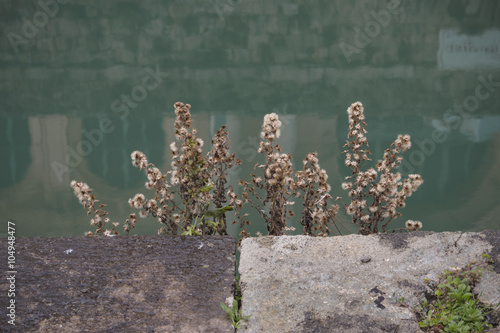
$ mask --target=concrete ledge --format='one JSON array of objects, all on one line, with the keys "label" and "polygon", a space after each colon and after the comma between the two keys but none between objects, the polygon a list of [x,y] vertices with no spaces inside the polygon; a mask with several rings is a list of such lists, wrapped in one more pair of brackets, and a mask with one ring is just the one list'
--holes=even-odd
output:
[{"label": "concrete ledge", "polygon": [[[234,280],[235,252],[235,237],[195,237],[121,236],[123,237],[20,238],[16,239],[16,326],[7,325],[5,314],[1,320],[2,332],[203,332],[234,332],[225,312],[221,310],[219,303],[232,296]],[[6,310],[8,282],[2,277],[0,284],[0,307]],[[1,238],[0,248],[7,250],[7,239]]]},{"label": "concrete ledge", "polygon": [[409,307],[401,307],[396,300],[401,298],[411,306],[417,306],[429,288],[423,280],[427,278],[434,282],[445,269],[465,266],[473,260],[480,260],[482,253],[489,253],[495,261],[494,272],[489,272],[477,287],[493,302],[500,302],[500,231],[488,231],[480,233],[446,232],[442,233],[421,232],[406,234],[374,235],[369,236],[353,235],[325,238],[294,236],[247,238],[242,243],[239,271],[241,275],[240,280],[243,296],[242,315],[253,315],[238,332],[392,332],[411,333],[420,331],[415,315]]}]

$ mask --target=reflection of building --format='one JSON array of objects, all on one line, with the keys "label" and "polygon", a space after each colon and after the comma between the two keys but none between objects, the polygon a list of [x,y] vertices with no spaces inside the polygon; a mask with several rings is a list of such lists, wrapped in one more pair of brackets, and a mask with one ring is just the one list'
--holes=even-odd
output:
[{"label": "reflection of building", "polygon": [[[122,221],[132,210],[126,201],[137,192],[142,192],[151,198],[152,192],[145,190],[143,185],[146,180],[144,173],[130,164],[130,153],[136,149],[145,151],[149,159],[163,171],[171,170],[169,144],[175,140],[173,129],[175,118],[166,114],[160,119],[152,118],[132,119],[128,122],[113,118],[114,130],[104,135],[101,143],[93,148],[91,153],[62,174],[62,182],[54,172],[52,165],[54,161],[64,164],[68,153],[68,147],[75,147],[87,138],[81,134],[83,130],[90,131],[99,126],[99,117],[73,118],[63,115],[31,117],[26,121],[13,119],[3,122],[5,130],[10,126],[23,135],[13,136],[14,131],[10,129],[0,132],[8,138],[9,145],[3,145],[3,171],[0,176],[3,186],[0,192],[1,212],[7,212],[8,217],[29,223],[45,222],[41,228],[63,230],[86,227],[89,221],[71,193],[69,182],[74,179],[88,183],[102,202],[108,204],[114,219]],[[497,211],[495,200],[498,190],[495,184],[499,182],[497,172],[500,166],[497,134],[490,139],[492,143],[487,146],[464,140],[460,135],[434,147],[433,151],[415,171],[423,175],[426,184],[409,201],[409,205],[427,205],[428,201],[443,203],[449,202],[454,208],[459,201],[461,208],[429,210],[429,218],[450,220],[450,216],[460,217],[477,214],[477,207],[482,207],[485,215],[478,217],[483,225],[491,225],[492,211]],[[346,196],[339,187],[348,171],[343,164],[342,148],[345,128],[336,115],[326,117],[320,114],[279,115],[283,124],[280,141],[284,152],[292,154],[294,169],[301,169],[302,160],[308,152],[317,151],[321,165],[328,172],[333,196]],[[231,172],[228,178],[229,183],[239,192],[238,180],[243,179],[249,180],[255,164],[263,162],[263,155],[257,154],[263,115],[254,116],[233,114],[200,112],[193,115],[194,126],[205,143],[203,152],[210,150],[210,138],[222,124],[227,124],[233,153],[243,160],[243,165]],[[394,138],[388,138],[386,127],[396,127],[405,133],[404,124],[411,123],[414,133],[425,133],[426,122],[402,118],[386,119],[369,126],[368,138],[375,163]],[[414,149],[423,149],[424,135],[413,137]],[[482,126],[473,126],[475,137],[487,137],[491,134],[481,130]],[[485,119],[469,124],[493,124],[492,119]],[[7,166],[16,168],[14,174]]]},{"label": "reflection of building", "polygon": [[[489,42],[477,54],[489,55],[498,69],[498,54],[493,51],[498,42],[497,18],[500,10],[499,1],[438,2],[430,8],[407,1],[401,1],[401,14],[391,16],[389,24],[379,25],[373,14],[387,11],[388,3],[384,1],[338,1],[322,0],[312,5],[262,0],[253,0],[225,13],[221,22],[217,5],[207,5],[206,1],[176,2],[140,2],[125,0],[119,4],[95,4],[87,6],[69,3],[61,7],[56,16],[25,45],[20,45],[16,55],[7,37],[3,39],[0,56],[4,65],[0,66],[0,95],[5,97],[2,112],[13,114],[66,113],[69,108],[78,108],[81,116],[89,112],[99,112],[122,94],[128,93],[142,78],[146,65],[170,73],[158,89],[147,97],[148,103],[154,100],[173,104],[177,98],[190,92],[190,104],[210,106],[211,110],[256,110],[268,107],[270,101],[279,104],[288,103],[300,111],[312,105],[318,110],[342,110],[358,98],[382,105],[387,113],[411,114],[411,105],[420,111],[453,104],[453,96],[462,94],[467,80],[473,81],[477,75],[472,71],[442,71],[435,52],[442,43],[440,59],[460,53],[472,55],[469,60],[452,63],[475,68],[476,53],[467,51],[470,41],[485,39]],[[9,2],[0,12],[2,31],[22,35],[23,15],[30,19],[41,9],[37,1],[18,0]],[[355,28],[364,30],[368,23],[379,27],[380,31],[353,55],[349,64],[340,47],[341,42],[355,45],[359,37]],[[460,33],[447,31],[439,32],[443,26],[461,28]],[[493,101],[493,108],[498,109],[500,101]],[[420,91],[426,91],[426,97],[422,98]],[[72,16],[79,12],[78,21]]]},{"label": "reflection of building", "polygon": [[[461,179],[453,178],[449,179],[455,189],[447,191],[448,195],[440,201],[441,207],[437,210],[433,209],[428,212],[428,219],[438,224],[443,221],[448,221],[449,224],[448,229],[457,229],[462,230],[473,229],[477,230],[492,229],[498,229],[499,223],[498,217],[500,213],[500,204],[498,198],[498,185],[500,182],[500,150],[500,134],[497,133],[491,140],[485,152],[481,155],[485,160],[473,160],[474,170],[471,170],[471,174]],[[451,163],[448,169],[455,170],[458,168],[463,168],[463,165],[456,163]],[[462,225],[453,225],[450,223],[455,223],[462,220]],[[470,154],[470,158],[476,158]]]},{"label": "reflection of building", "polygon": [[[7,120],[8,127],[13,122],[22,126],[15,126],[15,133],[10,135],[11,130],[7,129],[7,136],[14,139],[9,145],[2,145],[2,149],[8,149],[5,153],[6,158],[1,160],[3,165],[9,164],[16,169],[15,186],[3,186],[0,190],[0,198],[2,215],[18,223],[18,231],[26,235],[32,232],[38,235],[43,234],[43,230],[50,229],[61,223],[60,212],[68,209],[68,190],[69,174],[64,175],[64,182],[60,182],[52,170],[51,162],[55,160],[63,160],[65,156],[66,146],[68,142],[68,129],[71,123],[67,116],[59,115],[51,115],[47,116],[30,116],[25,123],[20,119]],[[0,174],[0,183],[9,185],[12,174],[3,170]],[[71,221],[66,221],[66,228],[71,227]]]},{"label": "reflection of building", "polygon": [[438,68],[446,70],[459,69],[467,69],[496,68],[500,67],[500,30],[496,29],[489,29],[485,31],[480,35],[470,35],[462,34],[457,30],[444,29],[440,31],[439,35]]},{"label": "reflection of building", "polygon": [[[2,140],[5,144],[0,145],[3,157],[1,163],[0,183],[4,188],[10,185],[16,184],[21,185],[27,181],[34,182],[48,192],[53,187],[57,187],[61,185],[56,175],[52,173],[51,162],[53,161],[64,160],[68,139],[66,134],[69,122],[68,117],[60,115],[50,115],[37,117],[33,116],[27,119],[8,117],[6,121],[1,123],[5,128],[5,132],[2,131],[5,136]],[[67,174],[65,179],[68,180]]]},{"label": "reflection of building", "polygon": [[[136,186],[144,183],[144,177],[143,172],[132,166],[130,155],[132,151],[137,150],[143,151],[151,162],[160,166],[163,164],[164,138],[163,140],[164,133],[168,133],[174,131],[172,127],[166,130],[161,127],[161,122],[143,117],[136,117],[134,119],[130,116],[122,120],[117,117],[111,119],[114,129],[109,133],[102,134],[102,143],[94,146],[91,154],[85,157],[90,172],[101,177],[104,182],[114,187],[125,188]],[[82,128],[88,131],[99,128],[100,119],[96,117],[87,117],[82,120]],[[80,140],[89,140],[85,136]],[[95,139],[100,139],[96,134]]]},{"label": "reflection of building", "polygon": [[[68,151],[78,151],[76,147],[87,138],[81,135],[84,128],[89,131],[99,127],[97,117],[84,119],[68,117],[64,115],[31,116],[27,121],[9,118],[2,124],[3,128],[0,132],[8,144],[1,144],[2,153],[5,157],[1,161],[0,185],[1,211],[5,213],[7,218],[22,222],[27,226],[36,223],[42,235],[44,228],[54,228],[54,223],[60,226],[62,233],[65,228],[71,228],[75,224],[66,220],[71,216],[71,221],[86,219],[84,212],[72,194],[68,183],[73,179],[86,182],[98,192],[102,201],[108,203],[121,214],[127,214],[129,210],[126,200],[129,193],[124,193],[122,189],[133,186],[142,188],[145,181],[144,173],[133,167],[130,162],[130,153],[135,149],[142,149],[154,156],[151,161],[163,161],[163,133],[160,122],[150,121],[142,119],[128,121],[114,120],[115,131],[103,135],[102,142],[93,146],[90,153],[80,159],[76,159]],[[54,163],[61,166],[58,174],[54,168]]]},{"label": "reflection of building", "polygon": [[487,141],[493,136],[500,131],[500,116],[485,116],[487,117],[476,118],[464,119],[461,127],[460,132],[467,136],[468,139],[473,142],[482,142]]},{"label": "reflection of building", "polygon": [[[472,117],[464,119],[457,115],[454,115],[449,117],[447,122],[442,119],[437,119],[431,118],[427,120],[433,128],[440,132],[444,132],[447,134],[451,133],[453,130],[458,128],[460,133],[464,135],[470,142],[484,142],[489,140],[493,136],[500,131],[500,116],[494,116]],[[453,126],[457,126],[454,129]]]},{"label": "reflection of building", "polygon": [[30,138],[29,123],[28,119],[17,117],[5,117],[5,120],[0,121],[0,176],[0,188],[14,185],[22,179],[27,171],[31,156],[30,151]]}]

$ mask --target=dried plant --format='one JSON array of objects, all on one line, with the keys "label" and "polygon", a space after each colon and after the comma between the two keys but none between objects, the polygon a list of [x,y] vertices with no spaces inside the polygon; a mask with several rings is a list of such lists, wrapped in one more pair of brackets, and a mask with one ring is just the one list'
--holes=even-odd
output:
[{"label": "dried plant", "polygon": [[298,190],[303,199],[303,206],[301,219],[301,223],[303,227],[304,235],[319,236],[327,236],[331,234],[330,224],[334,226],[338,234],[342,234],[337,223],[344,225],[335,217],[339,209],[339,205],[330,205],[329,208],[327,202],[331,197],[330,193],[331,187],[327,182],[328,176],[325,170],[320,168],[318,161],[317,153],[308,153],[303,162],[303,169],[296,172],[296,176],[295,189]]},{"label": "dried plant", "polygon": [[[351,202],[345,205],[346,213],[352,216],[352,222],[358,226],[358,233],[363,234],[386,232],[388,223],[402,214],[396,210],[405,206],[405,200],[424,182],[419,174],[411,174],[401,182],[402,175],[396,171],[403,158],[399,154],[411,148],[410,135],[400,135],[384,153],[383,158],[376,165],[377,170],[370,168],[366,171],[362,171],[362,167],[370,160],[369,156],[368,143],[366,136],[364,109],[360,102],[355,102],[347,110],[349,121],[348,141],[345,145],[346,149],[344,152],[346,156],[345,163],[351,170],[351,174],[342,185],[343,189],[348,191]],[[412,221],[410,230],[417,230],[422,226],[419,221],[416,225]]]},{"label": "dried plant", "polygon": [[[208,235],[212,234],[227,235],[227,230],[225,213],[234,208],[223,204],[227,202],[226,193],[228,189],[226,177],[231,167],[240,163],[229,150],[229,143],[228,134],[223,125],[217,132],[211,142],[212,148],[204,159],[202,150],[203,141],[196,136],[196,129],[192,128],[192,118],[190,112],[190,105],[178,102],[174,105],[176,115],[175,130],[176,142],[172,142],[170,146],[172,158],[172,170],[163,175],[152,165],[134,158],[134,154],[142,158],[143,154],[139,152],[133,152],[133,164],[139,168],[145,167],[149,181],[145,186],[150,189],[157,189],[155,198],[147,202],[143,200],[143,194],[137,194],[135,198],[130,201],[131,206],[143,209],[140,216],[145,216],[150,213],[165,225],[158,233],[176,235],[178,225],[185,235]],[[177,196],[181,202],[174,201]],[[170,176],[170,183],[166,180]],[[212,203],[216,207],[211,207]]]},{"label": "dried plant", "polygon": [[[207,164],[202,153],[203,141],[196,136],[196,129],[191,128],[192,122],[190,111],[190,105],[177,102],[175,105],[176,120],[175,125],[175,136],[180,145],[178,148],[175,141],[170,145],[172,157],[171,185],[176,187],[176,191],[182,202],[180,214],[180,223],[184,231],[201,232],[201,234],[214,233],[206,229],[208,225],[204,218],[204,213],[208,210],[212,197],[211,190],[213,186]],[[200,227],[196,226],[199,219]]]},{"label": "dried plant", "polygon": [[[148,200],[143,193],[138,193],[129,200],[130,207],[139,209],[139,217],[145,218],[150,215],[157,219],[162,225],[157,234],[177,235],[179,229],[186,235],[227,234],[225,213],[233,208],[223,204],[227,202],[226,193],[230,188],[226,186],[227,182],[226,177],[231,167],[240,163],[229,151],[229,143],[228,134],[223,125],[217,132],[211,142],[212,148],[205,159],[202,151],[203,141],[196,136],[196,131],[192,126],[192,121],[189,104],[178,102],[174,104],[176,116],[175,126],[175,135],[177,140],[170,145],[172,160],[172,170],[162,173],[154,164],[149,163],[145,154],[139,151],[135,151],[131,153],[132,164],[145,172],[148,180],[145,185],[146,189],[155,190],[155,197]],[[108,212],[94,208],[95,197],[88,195],[85,199],[85,207],[91,207],[95,216],[104,216]],[[136,214],[130,214],[124,225],[124,229],[127,233],[136,226],[137,218]],[[104,233],[102,225],[95,224],[98,228],[96,234]],[[75,189],[75,194],[80,199],[81,185],[78,193]],[[74,190],[77,183],[73,180],[72,185]],[[84,190],[88,188],[85,183]],[[112,229],[115,234],[119,233]]]},{"label": "dried plant", "polygon": [[[140,209],[139,217],[144,218],[150,214],[159,221],[162,225],[158,232],[160,234],[166,234],[177,235],[178,225],[180,221],[180,215],[174,213],[177,207],[174,198],[174,194],[170,189],[170,185],[167,178],[169,173],[164,174],[151,163],[149,163],[145,154],[139,151],[135,151],[131,154],[132,164],[145,172],[148,180],[144,186],[148,189],[155,190],[155,198],[147,200],[144,194],[138,193],[128,201],[132,208]],[[135,226],[137,219],[136,214],[130,214],[129,219],[131,226]],[[125,228],[127,234],[131,228]]]},{"label": "dried plant", "polygon": [[[240,180],[240,184],[243,188],[240,198],[227,183],[227,175],[232,167],[241,163],[230,151],[228,133],[223,125],[211,140],[211,149],[205,158],[202,151],[203,141],[196,136],[196,129],[192,128],[192,119],[189,104],[176,102],[175,141],[171,143],[172,170],[163,173],[149,161],[143,152],[135,151],[131,154],[132,164],[145,172],[147,179],[146,188],[155,191],[155,197],[147,200],[144,194],[138,193],[128,201],[130,206],[139,210],[139,217],[154,216],[162,225],[158,234],[176,235],[180,229],[183,235],[227,235],[226,212],[236,208],[235,214],[240,223],[242,237],[248,237],[249,213],[241,213],[245,203],[249,204],[265,221],[269,235],[283,235],[294,228],[287,227],[287,222],[294,213],[290,206],[296,204],[294,200],[302,198],[302,215],[300,220],[305,235],[326,236],[335,233],[341,234],[340,225],[350,232],[336,216],[340,207],[329,203],[331,186],[327,184],[328,175],[325,170],[320,168],[317,153],[308,153],[303,162],[303,168],[294,174],[291,155],[282,153],[281,146],[274,141],[280,136],[281,122],[276,113],[267,114],[264,118],[258,152],[264,156],[265,164],[256,163],[255,168],[262,170],[262,175],[251,174],[251,181]],[[384,153],[383,157],[374,168],[363,171],[365,164],[370,161],[364,112],[362,104],[357,102],[348,107],[349,125],[348,141],[345,145],[346,165],[351,168],[351,174],[342,185],[343,190],[349,190],[350,203],[344,203],[345,212],[352,217],[352,222],[358,226],[358,233],[363,234],[386,232],[388,223],[402,214],[396,210],[405,206],[405,200],[423,183],[421,175],[411,174],[404,181],[397,169],[402,160],[400,154],[411,147],[410,135],[400,135]],[[104,229],[109,220],[102,204],[96,207],[96,199],[88,185],[72,181],[71,185],[76,196],[92,216],[91,225],[96,226],[95,234],[118,234],[115,228],[119,223],[114,222],[111,230]],[[133,212],[124,223],[125,233],[136,227],[137,217]],[[414,231],[422,227],[421,222],[409,220],[401,230]]]},{"label": "dried plant", "polygon": [[115,229],[119,224],[118,222],[112,222],[112,229],[106,229],[106,224],[110,223],[110,219],[105,216],[109,213],[103,209],[106,205],[104,204],[100,204],[96,207],[98,201],[92,193],[93,191],[86,183],[78,182],[74,180],[70,183],[75,195],[78,199],[81,204],[87,209],[87,215],[91,215],[92,217],[90,221],[91,225],[97,227],[93,234],[90,230],[86,235],[90,236],[94,234],[98,235],[102,235],[109,236],[119,234]]},{"label": "dried plant", "polygon": [[291,198],[303,198],[303,207],[301,221],[305,235],[317,236],[326,236],[331,234],[330,224],[334,226],[341,235],[336,216],[339,206],[335,205],[328,206],[328,200],[332,197],[329,193],[331,188],[327,183],[328,176],[325,170],[320,168],[316,153],[309,153],[304,160],[303,169],[293,174],[291,155],[283,153],[279,144],[274,144],[274,140],[280,136],[281,122],[275,112],[265,116],[262,128],[260,145],[257,151],[265,156],[266,163],[255,166],[263,171],[262,177],[252,173],[250,183],[241,179],[240,184],[243,188],[242,200],[233,192],[228,193],[232,204],[237,208],[237,216],[240,220],[241,236],[245,237],[249,236],[246,226],[251,222],[247,219],[248,214],[240,215],[240,209],[244,203],[249,203],[251,207],[255,208],[264,219],[266,223],[269,235],[283,235],[286,231],[295,229],[287,227],[287,220],[295,214],[290,207],[296,203]]},{"label": "dried plant", "polygon": [[[251,207],[255,208],[264,219],[266,223],[269,235],[284,235],[287,228],[286,223],[290,216],[293,216],[293,210],[289,208],[294,202],[288,200],[295,194],[294,187],[293,171],[291,159],[291,155],[283,153],[279,144],[274,144],[275,138],[279,138],[281,123],[276,113],[272,113],[265,116],[261,134],[261,140],[258,153],[263,154],[266,160],[266,164],[257,164],[255,167],[263,170],[263,178],[251,173],[252,179],[249,183],[241,179],[240,184],[243,188],[242,198],[243,203],[249,203]],[[241,220],[242,236],[249,235],[245,228],[249,221],[244,219],[247,216],[243,216]],[[230,191],[229,195],[232,201],[236,203],[237,198],[234,192]]]},{"label": "dried plant", "polygon": [[233,209],[232,203],[229,207],[224,204],[229,201],[227,200],[226,193],[233,188],[227,185],[227,176],[229,171],[233,166],[241,164],[241,160],[235,158],[234,154],[230,153],[230,143],[226,129],[226,126],[222,126],[216,133],[211,142],[212,148],[207,155],[207,161],[211,175],[214,180],[214,184],[212,201],[215,205],[215,210],[210,211],[208,214],[213,217],[217,225],[217,233],[221,235],[227,235],[225,211]]},{"label": "dried plant", "polygon": [[407,220],[405,224],[407,232],[408,231],[417,231],[422,228],[422,223],[419,221]]}]

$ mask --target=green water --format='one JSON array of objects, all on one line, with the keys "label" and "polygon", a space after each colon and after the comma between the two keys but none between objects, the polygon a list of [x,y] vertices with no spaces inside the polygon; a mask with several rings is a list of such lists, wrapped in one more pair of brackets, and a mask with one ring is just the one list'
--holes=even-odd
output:
[{"label": "green water", "polygon": [[[415,148],[406,153],[402,173],[421,173],[425,183],[408,201],[394,227],[400,226],[408,219],[422,220],[426,231],[500,229],[500,9],[497,1],[330,1],[270,1],[242,0],[141,2],[133,1],[46,1],[44,6],[35,1],[1,1],[0,5],[0,215],[5,235],[7,220],[15,221],[18,236],[48,236],[81,235],[92,227],[68,184],[72,179],[87,182],[108,207],[113,220],[122,221],[133,211],[126,201],[139,191],[151,196],[144,187],[145,175],[131,165],[129,154],[136,149],[144,151],[151,162],[167,171],[171,165],[169,145],[173,140],[174,102],[191,103],[195,126],[206,143],[221,125],[227,123],[233,151],[245,164],[230,175],[230,183],[236,185],[239,179],[247,179],[260,158],[256,153],[263,115],[278,112],[284,125],[280,141],[284,151],[292,154],[296,168],[309,151],[317,151],[321,165],[328,172],[333,196],[346,196],[339,185],[350,172],[343,164],[342,148],[347,136],[347,106],[359,99],[365,107],[369,143],[375,162],[399,133],[410,133]],[[153,235],[159,227],[157,221],[140,219],[136,233]],[[251,232],[266,230],[256,217]]]}]

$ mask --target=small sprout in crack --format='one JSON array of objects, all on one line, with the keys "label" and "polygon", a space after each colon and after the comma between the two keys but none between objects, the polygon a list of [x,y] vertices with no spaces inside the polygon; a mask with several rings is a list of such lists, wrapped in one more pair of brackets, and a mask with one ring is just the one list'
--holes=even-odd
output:
[{"label": "small sprout in crack", "polygon": [[242,320],[243,321],[248,319],[252,316],[251,315],[247,316],[242,316],[241,311],[239,307],[238,302],[235,298],[232,303],[232,307],[230,308],[225,304],[221,302],[220,305],[223,310],[229,315],[229,319],[231,323],[234,328],[240,328]]}]

